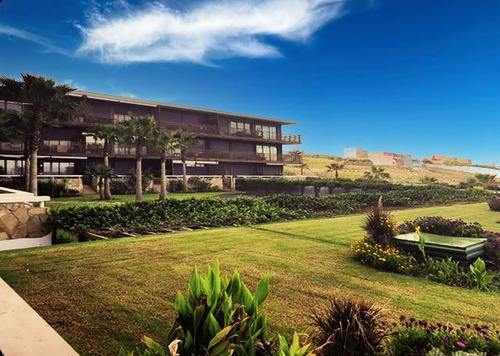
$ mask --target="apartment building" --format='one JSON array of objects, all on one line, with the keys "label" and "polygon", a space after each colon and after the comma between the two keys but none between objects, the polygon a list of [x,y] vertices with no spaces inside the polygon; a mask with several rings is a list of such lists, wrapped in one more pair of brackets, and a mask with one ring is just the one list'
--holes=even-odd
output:
[{"label": "apartment building", "polygon": [[[43,135],[39,152],[39,175],[44,176],[84,175],[89,167],[102,163],[102,143],[86,135],[89,129],[98,124],[115,124],[127,119],[133,114],[153,116],[160,128],[166,131],[176,130],[193,133],[200,139],[201,145],[187,149],[187,175],[201,175],[206,176],[217,175],[236,176],[240,175],[273,176],[283,175],[284,164],[300,164],[300,156],[283,154],[284,145],[301,145],[301,135],[283,134],[283,126],[297,123],[292,121],[199,108],[156,101],[146,100],[77,90],[70,93],[72,100],[85,102],[89,109],[88,113],[61,127],[47,129]],[[23,171],[24,146],[22,142],[16,143],[0,142],[0,175],[20,175]],[[111,151],[110,164],[117,175],[128,175],[135,167],[135,147],[118,144]],[[153,150],[148,150],[143,161],[143,169],[159,174],[159,153]],[[180,153],[173,152],[168,165],[168,175],[181,175]],[[0,99],[0,109],[20,109],[20,104]]]},{"label": "apartment building", "polygon": [[399,154],[388,152],[368,152],[368,158],[376,165],[399,166],[412,166],[413,164],[411,155]]}]

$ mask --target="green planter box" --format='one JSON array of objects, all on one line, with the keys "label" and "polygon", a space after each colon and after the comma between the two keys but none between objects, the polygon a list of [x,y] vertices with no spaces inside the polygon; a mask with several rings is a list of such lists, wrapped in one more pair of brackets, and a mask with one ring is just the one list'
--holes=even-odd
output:
[{"label": "green planter box", "polygon": [[[457,260],[466,262],[475,259],[484,253],[484,245],[487,239],[483,238],[457,237],[438,235],[426,233],[422,233],[422,235],[425,240],[425,251],[428,256],[439,258],[444,258],[451,257]],[[395,237],[398,248],[411,253],[420,253],[418,249],[419,236],[415,233],[410,233],[408,234],[400,235]]]}]

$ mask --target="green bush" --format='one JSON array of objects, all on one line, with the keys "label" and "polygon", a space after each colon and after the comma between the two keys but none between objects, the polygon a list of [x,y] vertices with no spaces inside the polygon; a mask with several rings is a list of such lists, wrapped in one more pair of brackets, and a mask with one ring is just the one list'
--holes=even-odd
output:
[{"label": "green bush", "polygon": [[438,192],[433,187],[430,192],[425,189],[413,191],[396,191],[379,194],[375,193],[347,193],[320,198],[284,195],[270,196],[261,198],[241,197],[230,199],[211,198],[197,199],[155,201],[102,206],[75,206],[51,211],[52,221],[56,227],[77,234],[87,231],[100,232],[111,229],[131,231],[155,231],[159,229],[186,226],[190,227],[243,225],[320,216],[333,216],[352,213],[377,204],[380,195],[384,197],[385,204],[396,206],[413,206],[476,201],[484,201],[488,195],[483,191],[473,189],[461,191],[439,187]]},{"label": "green bush", "polygon": [[217,187],[213,186],[212,185],[211,180],[198,177],[190,177],[188,180],[188,184],[189,188],[191,191],[200,192],[207,192],[218,191]]},{"label": "green bush", "polygon": [[[66,197],[70,197],[79,195],[78,190],[68,189],[65,180],[44,180],[38,179],[38,195],[42,195],[49,196],[52,198]],[[0,180],[0,186],[3,187],[19,190],[24,190],[24,181],[20,178],[13,178],[11,179],[4,179]]]}]

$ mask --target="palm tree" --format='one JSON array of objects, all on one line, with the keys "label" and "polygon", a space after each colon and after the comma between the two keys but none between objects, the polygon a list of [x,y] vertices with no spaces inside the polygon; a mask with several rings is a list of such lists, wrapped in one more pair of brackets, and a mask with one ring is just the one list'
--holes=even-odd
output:
[{"label": "palm tree", "polygon": [[381,167],[372,166],[371,168],[371,172],[366,172],[364,173],[364,177],[368,179],[375,180],[389,179],[390,178],[390,174],[385,172],[385,169]]},{"label": "palm tree", "polygon": [[62,123],[70,120],[85,110],[83,105],[70,100],[67,94],[75,89],[67,85],[57,85],[54,80],[38,76],[27,74],[21,74],[23,81],[18,81],[14,79],[5,77],[0,77],[0,97],[4,99],[11,100],[16,102],[23,103],[20,115],[28,124],[25,130],[25,135],[27,139],[28,147],[27,151],[29,155],[29,190],[37,196],[38,160],[38,151],[44,127],[57,126]]},{"label": "palm tree", "polygon": [[166,196],[167,192],[166,166],[166,162],[169,155],[172,155],[175,150],[179,148],[178,137],[179,133],[174,131],[168,132],[161,131],[160,129],[157,129],[155,135],[155,147],[161,152],[160,187],[160,193],[159,200],[164,200]]},{"label": "palm tree", "polygon": [[476,177],[477,181],[484,185],[485,184],[490,184],[495,183],[496,177],[496,175],[494,174],[485,174],[477,173],[479,174],[475,174],[475,179]]},{"label": "palm tree", "polygon": [[98,165],[92,167],[88,169],[87,173],[92,176],[98,178],[98,188],[100,199],[101,200],[109,200],[106,195],[104,184],[105,180],[108,180],[113,177],[114,173],[113,169],[108,166],[102,165]]},{"label": "palm tree", "polygon": [[335,179],[338,179],[338,171],[342,169],[343,169],[344,165],[343,161],[336,161],[326,166],[328,172],[335,172]]},{"label": "palm tree", "polygon": [[202,141],[198,140],[196,136],[192,134],[188,133],[179,132],[177,136],[178,144],[178,149],[180,149],[181,155],[182,166],[183,182],[183,192],[187,192],[188,188],[187,180],[186,163],[186,150],[189,148],[200,144]]},{"label": "palm tree", "polygon": [[120,141],[135,146],[136,156],[136,201],[142,201],[142,159],[144,155],[145,148],[153,145],[152,139],[154,135],[156,127],[156,122],[152,116],[145,116],[131,115],[131,118],[121,123],[119,127],[119,135]]},{"label": "palm tree", "polygon": [[438,179],[434,177],[429,176],[425,176],[420,178],[420,182],[423,184],[434,184],[438,183]]},{"label": "palm tree", "polygon": [[[119,131],[116,125],[99,125],[89,130],[88,136],[90,136],[96,139],[103,140],[103,164],[105,167],[109,167],[109,157],[111,150],[114,145],[119,139]],[[104,190],[105,200],[111,200],[110,181],[110,177],[104,177]]]}]

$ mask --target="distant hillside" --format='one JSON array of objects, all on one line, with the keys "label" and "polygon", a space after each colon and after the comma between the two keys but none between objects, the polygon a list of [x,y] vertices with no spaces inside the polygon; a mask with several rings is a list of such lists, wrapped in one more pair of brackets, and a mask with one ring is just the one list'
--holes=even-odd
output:
[{"label": "distant hillside", "polygon": [[[426,177],[435,177],[441,183],[457,184],[465,181],[469,178],[475,176],[471,173],[445,170],[444,169],[424,167],[408,167],[384,166],[385,170],[392,176],[390,180],[396,183],[419,183],[421,178]],[[303,170],[304,176],[334,177],[334,173],[327,172],[326,166],[335,159],[340,158],[337,156],[333,156],[317,154],[303,154],[303,162],[308,166]],[[339,173],[339,177],[354,179],[363,177],[364,172],[371,170],[369,166],[353,165],[346,165]],[[300,175],[301,171],[299,167],[285,167],[285,175]]]}]

